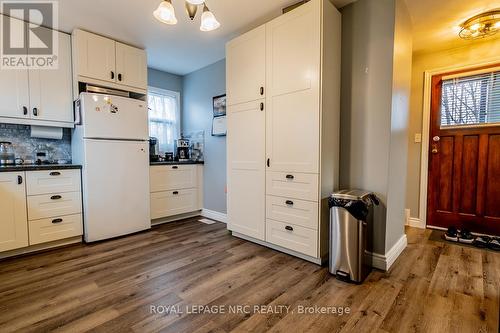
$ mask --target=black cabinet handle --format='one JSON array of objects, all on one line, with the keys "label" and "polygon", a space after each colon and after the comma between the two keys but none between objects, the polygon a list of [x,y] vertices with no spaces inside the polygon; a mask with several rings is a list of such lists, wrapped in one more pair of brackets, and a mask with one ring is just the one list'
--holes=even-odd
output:
[{"label": "black cabinet handle", "polygon": [[267,167],[270,167],[270,160],[268,157],[267,162]]},{"label": "black cabinet handle", "polygon": [[122,81],[122,75],[120,72],[118,75],[118,80],[121,81]]},{"label": "black cabinet handle", "polygon": [[293,227],[289,226],[286,226],[285,229],[289,231],[293,231],[294,230]]},{"label": "black cabinet handle", "polygon": [[111,71],[111,79],[114,79],[115,78],[115,74],[114,71]]},{"label": "black cabinet handle", "polygon": [[294,176],[289,174],[290,175],[286,175],[286,179],[293,180],[294,178]]},{"label": "black cabinet handle", "polygon": [[37,108],[33,108],[33,114],[34,116],[38,116],[38,109]]},{"label": "black cabinet handle", "polygon": [[260,87],[260,95],[264,95],[264,87]]},{"label": "black cabinet handle", "polygon": [[60,195],[55,195],[51,197],[51,200],[58,200],[62,198],[62,196]]},{"label": "black cabinet handle", "polygon": [[172,166],[172,169],[178,169],[178,166]]},{"label": "black cabinet handle", "polygon": [[28,108],[25,106],[23,106],[23,115],[28,115]]},{"label": "black cabinet handle", "polygon": [[180,193],[177,191],[175,191],[174,190],[173,195],[177,195]]},{"label": "black cabinet handle", "polygon": [[62,174],[59,172],[50,172],[50,174],[48,175],[53,176],[59,176]]},{"label": "black cabinet handle", "polygon": [[63,221],[63,219],[59,218],[57,219],[52,220],[52,223],[55,224],[62,223]]},{"label": "black cabinet handle", "polygon": [[264,109],[264,103],[260,103],[260,110],[263,111]]},{"label": "black cabinet handle", "polygon": [[18,176],[17,181],[19,185],[23,183],[23,177],[22,176]]},{"label": "black cabinet handle", "polygon": [[286,200],[285,204],[286,202],[286,205],[293,205],[294,203],[294,202],[290,200]]}]

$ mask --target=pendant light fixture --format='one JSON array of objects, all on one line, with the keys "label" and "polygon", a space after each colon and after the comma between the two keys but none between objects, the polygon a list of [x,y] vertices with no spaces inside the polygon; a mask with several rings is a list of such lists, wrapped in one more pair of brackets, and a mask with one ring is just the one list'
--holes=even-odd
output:
[{"label": "pendant light fixture", "polygon": [[200,29],[202,31],[210,31],[218,29],[220,26],[220,24],[216,19],[214,15],[208,8],[205,3],[204,5],[203,12],[201,20],[201,24]]},{"label": "pendant light fixture", "polygon": [[[218,29],[220,25],[215,16],[208,8],[204,0],[185,0],[185,8],[188,16],[192,21],[195,18],[198,10],[198,6],[203,4],[203,14],[202,12],[200,31],[212,31]],[[166,24],[173,25],[177,24],[177,21],[174,8],[172,4],[172,0],[163,0],[159,5],[157,9],[153,13],[154,17],[161,22]]]},{"label": "pendant light fixture", "polygon": [[177,24],[177,20],[175,15],[175,11],[173,6],[171,2],[171,0],[163,0],[159,5],[157,9],[153,12],[154,17],[161,22],[169,25],[173,25]]}]

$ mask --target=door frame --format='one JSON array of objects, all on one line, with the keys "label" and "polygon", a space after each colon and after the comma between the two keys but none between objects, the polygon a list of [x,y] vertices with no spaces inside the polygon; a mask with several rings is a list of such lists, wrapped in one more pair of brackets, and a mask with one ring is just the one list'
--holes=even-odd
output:
[{"label": "door frame", "polygon": [[[445,74],[450,72],[463,71],[480,67],[498,64],[500,61],[500,56],[491,58],[489,60],[476,63],[472,63],[465,65],[445,67],[424,71],[424,86],[423,103],[422,126],[421,158],[420,167],[420,178],[419,201],[419,215],[418,219],[412,219],[412,226],[423,228],[427,228],[427,205],[428,193],[429,151],[430,119],[431,107],[432,81],[432,77],[436,75]],[[444,229],[442,228],[432,226],[431,229]]]}]

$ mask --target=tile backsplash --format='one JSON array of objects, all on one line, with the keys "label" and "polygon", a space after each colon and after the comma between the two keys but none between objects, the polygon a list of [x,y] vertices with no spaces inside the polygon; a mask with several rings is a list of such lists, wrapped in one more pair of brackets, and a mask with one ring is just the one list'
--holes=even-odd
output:
[{"label": "tile backsplash", "polygon": [[5,141],[12,142],[16,154],[16,158],[21,158],[25,160],[34,160],[35,152],[40,150],[47,151],[49,160],[57,161],[61,159],[71,161],[71,129],[63,128],[63,136],[61,140],[56,140],[36,138],[32,138],[30,134],[30,126],[25,125],[7,124],[0,123],[0,141]]}]

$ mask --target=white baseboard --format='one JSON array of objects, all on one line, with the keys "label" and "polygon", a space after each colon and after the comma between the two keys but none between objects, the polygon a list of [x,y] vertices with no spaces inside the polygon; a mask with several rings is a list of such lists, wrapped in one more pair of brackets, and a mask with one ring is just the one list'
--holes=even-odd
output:
[{"label": "white baseboard", "polygon": [[384,271],[388,271],[393,264],[407,246],[407,238],[404,234],[393,247],[384,255],[376,253],[371,253],[372,257],[372,265],[373,267]]},{"label": "white baseboard", "polygon": [[422,229],[426,229],[426,227],[425,222],[418,218],[414,218],[410,217],[407,222],[407,224],[408,226]]},{"label": "white baseboard", "polygon": [[218,212],[211,210],[206,209],[202,209],[201,215],[204,217],[221,222],[227,224],[228,219],[227,214]]}]

